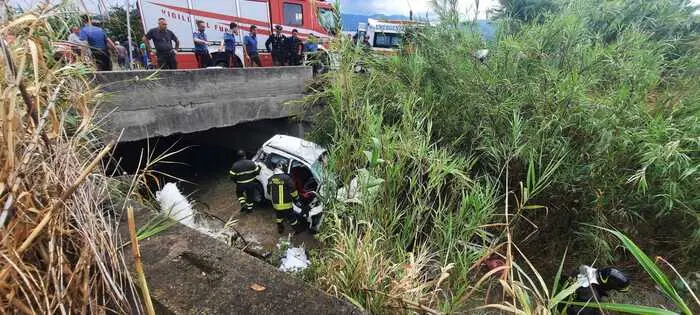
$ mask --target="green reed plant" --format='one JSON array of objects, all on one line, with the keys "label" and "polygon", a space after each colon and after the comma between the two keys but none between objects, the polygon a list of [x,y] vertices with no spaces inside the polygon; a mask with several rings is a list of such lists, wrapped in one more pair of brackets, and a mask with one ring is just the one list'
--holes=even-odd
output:
[{"label": "green reed plant", "polygon": [[[419,249],[429,253],[424,272],[451,266],[436,299],[411,301],[443,311],[465,311],[463,296],[473,289],[473,265],[508,238],[564,247],[571,242],[572,259],[593,256],[604,262],[614,261],[615,236],[590,226],[615,227],[654,248],[686,258],[700,246],[700,148],[699,144],[700,85],[697,80],[700,58],[692,43],[697,43],[697,17],[688,13],[684,1],[662,0],[653,6],[637,1],[560,1],[540,18],[511,27],[504,19],[494,40],[490,41],[452,21],[416,29],[395,56],[379,56],[366,52],[343,36],[331,45],[341,54],[339,68],[322,78],[329,84],[309,98],[309,102],[325,104],[310,137],[329,148],[330,169],[339,183],[347,185],[360,169],[371,165],[372,175],[383,180],[375,196],[360,205],[348,205],[332,200],[325,209],[333,218],[322,233],[331,247],[346,246],[369,231],[382,242],[363,249],[378,252],[384,269],[408,263],[406,255]],[[397,300],[373,289],[367,291],[373,279],[366,277],[347,282],[339,291],[375,313],[393,312],[385,306]],[[358,258],[320,253],[327,266],[345,264]],[[539,279],[523,277],[514,265],[509,270],[511,280],[541,287]],[[339,280],[330,275],[318,274],[324,287],[333,288]],[[543,290],[537,299],[547,304],[557,292]],[[472,57],[478,49],[490,49],[484,61]],[[613,15],[599,13],[611,5],[619,11]],[[658,34],[650,32],[651,21],[664,32]],[[562,227],[562,222],[589,223]],[[366,72],[354,72],[356,65],[362,65]],[[606,29],[606,21],[621,27]],[[508,214],[498,212],[508,202]],[[511,292],[521,291],[510,281]],[[672,222],[677,229],[662,228]],[[397,275],[387,270],[388,280]]]}]

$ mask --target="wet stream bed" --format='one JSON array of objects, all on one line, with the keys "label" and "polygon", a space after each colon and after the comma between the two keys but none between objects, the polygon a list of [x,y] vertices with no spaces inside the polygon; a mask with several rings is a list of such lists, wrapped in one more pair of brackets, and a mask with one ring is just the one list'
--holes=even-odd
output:
[{"label": "wet stream bed", "polygon": [[272,263],[277,264],[272,258],[282,256],[281,250],[287,245],[309,249],[318,249],[322,245],[307,231],[295,234],[291,227],[287,225],[284,234],[277,233],[274,209],[268,204],[257,205],[251,214],[241,213],[235,190],[235,185],[227,174],[234,161],[234,156],[237,149],[244,149],[250,158],[264,142],[275,134],[294,134],[295,125],[286,120],[271,120],[244,124],[228,128],[214,129],[197,133],[156,138],[151,140],[122,143],[118,145],[114,154],[114,161],[118,161],[119,169],[111,172],[134,174],[138,166],[141,152],[152,152],[153,158],[168,152],[182,151],[168,158],[168,163],[157,164],[153,169],[163,174],[158,176],[159,184],[151,183],[150,190],[155,191],[162,189],[167,182],[173,182],[191,204],[195,214],[185,224],[206,234],[236,246],[259,258],[263,257]]},{"label": "wet stream bed", "polygon": [[193,187],[190,198],[194,203],[194,208],[198,211],[217,218],[225,222],[235,220],[233,227],[242,237],[251,249],[262,254],[271,254],[278,250],[277,246],[282,241],[289,239],[291,245],[308,249],[318,249],[322,244],[307,231],[295,234],[290,226],[286,226],[285,232],[281,235],[277,232],[274,209],[268,204],[258,204],[252,213],[242,213],[235,192],[235,185],[225,173],[207,173],[198,175],[195,181],[197,185]]}]

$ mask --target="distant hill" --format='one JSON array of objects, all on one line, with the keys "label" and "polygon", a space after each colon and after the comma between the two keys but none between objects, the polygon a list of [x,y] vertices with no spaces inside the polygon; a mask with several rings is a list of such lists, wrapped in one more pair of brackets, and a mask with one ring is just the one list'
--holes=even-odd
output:
[{"label": "distant hill", "polygon": [[[341,15],[343,30],[344,31],[352,32],[357,31],[358,24],[362,22],[366,23],[369,18],[378,19],[405,20],[409,20],[408,16],[402,15],[384,15],[380,14],[370,15],[366,15],[342,13]],[[495,35],[495,25],[491,21],[485,20],[479,20],[477,23],[482,34],[484,38],[488,39],[492,39]],[[417,16],[417,20],[421,20],[421,18]]]}]

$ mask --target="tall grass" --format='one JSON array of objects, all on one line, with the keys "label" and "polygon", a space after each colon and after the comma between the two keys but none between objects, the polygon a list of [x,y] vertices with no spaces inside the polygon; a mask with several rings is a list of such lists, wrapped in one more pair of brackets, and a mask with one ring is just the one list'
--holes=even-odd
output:
[{"label": "tall grass", "polygon": [[[333,44],[341,54],[339,70],[327,76],[328,87],[315,93],[310,102],[326,104],[311,137],[330,148],[330,176],[347,185],[359,169],[368,167],[366,150],[385,161],[369,167],[372,176],[384,180],[375,193],[365,195],[361,204],[330,203],[327,208],[331,217],[322,234],[333,250],[321,258],[319,282],[375,313],[392,313],[407,298],[420,305],[445,312],[464,312],[475,280],[474,272],[482,257],[496,253],[505,257],[510,281],[520,277],[514,262],[518,250],[537,249],[538,260],[557,259],[569,243],[571,259],[594,257],[600,262],[615,261],[617,238],[592,226],[614,227],[642,242],[642,246],[678,258],[674,263],[687,264],[700,245],[700,172],[700,104],[700,86],[695,77],[700,65],[697,52],[697,19],[682,1],[663,0],[651,5],[641,1],[559,1],[538,19],[516,23],[503,19],[495,40],[488,42],[454,19],[456,13],[448,7],[437,10],[448,19],[444,24],[414,29],[398,55],[389,57],[368,54],[343,37]],[[411,266],[410,255],[423,258],[416,294],[409,297],[378,293],[377,285],[389,292],[403,275],[402,266]],[[422,284],[438,278],[439,270],[446,270],[439,289]],[[484,62],[472,57],[475,50],[489,48],[489,56]],[[554,296],[554,290],[539,295],[544,304]],[[598,14],[607,7],[615,7],[615,15]],[[360,63],[369,71],[360,74],[352,71]],[[521,278],[530,287],[543,281]],[[665,31],[652,34],[651,25]]]},{"label": "tall grass", "polygon": [[100,164],[112,147],[97,140],[93,115],[95,102],[100,98],[97,91],[90,86],[86,75],[91,69],[83,64],[66,64],[54,61],[52,41],[65,36],[59,22],[62,17],[61,6],[44,5],[36,10],[13,16],[0,27],[0,88],[3,92],[0,114],[0,200],[3,205],[0,216],[1,241],[0,258],[0,309],[25,314],[82,313],[126,313],[139,312],[138,298],[122,254],[118,249],[120,242],[116,230],[117,221],[108,204],[110,182]]}]

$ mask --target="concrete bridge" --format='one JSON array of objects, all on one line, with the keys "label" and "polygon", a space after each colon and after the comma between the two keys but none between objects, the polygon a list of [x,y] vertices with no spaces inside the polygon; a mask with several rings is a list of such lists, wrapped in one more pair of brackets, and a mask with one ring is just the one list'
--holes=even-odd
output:
[{"label": "concrete bridge", "polygon": [[109,114],[105,124],[105,129],[114,136],[124,130],[119,142],[135,141],[153,137],[196,132],[216,128],[228,127],[245,122],[289,117],[299,112],[299,105],[287,104],[291,100],[300,99],[305,89],[305,83],[313,77],[311,67],[295,67],[228,69],[169,70],[157,71],[152,70],[103,72],[96,74],[95,83],[102,87],[102,91],[108,94],[105,102],[100,107],[101,114]]}]

